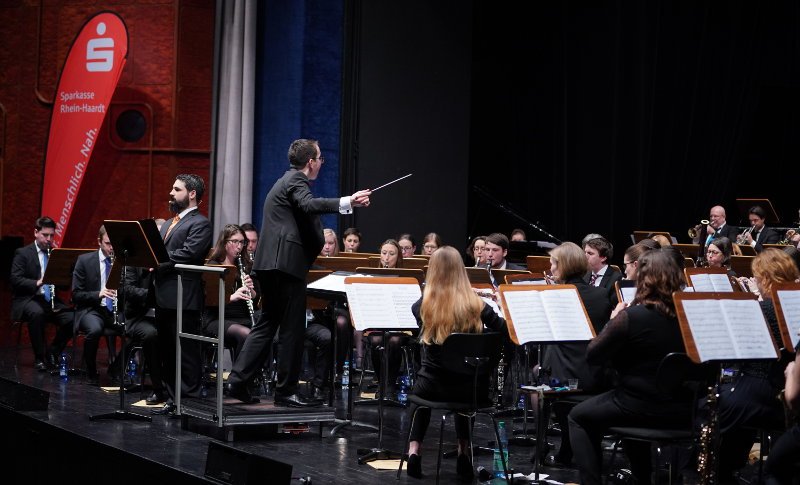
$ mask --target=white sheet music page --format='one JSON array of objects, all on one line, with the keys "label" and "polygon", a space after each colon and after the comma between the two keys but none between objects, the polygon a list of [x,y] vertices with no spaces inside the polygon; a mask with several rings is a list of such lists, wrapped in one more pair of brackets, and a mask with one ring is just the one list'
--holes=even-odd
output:
[{"label": "white sheet music page", "polygon": [[797,332],[800,332],[800,291],[796,290],[778,290],[777,297],[780,303],[784,319],[787,325],[793,349],[797,347],[800,337]]},{"label": "white sheet music page", "polygon": [[734,342],[728,331],[720,300],[683,300],[683,306],[686,316],[701,362],[712,360],[722,360],[735,356]]},{"label": "white sheet music page", "polygon": [[582,303],[576,289],[560,289],[542,291],[542,301],[556,341],[587,341],[592,339],[591,324],[583,309]]},{"label": "white sheet music page", "polygon": [[411,305],[421,297],[421,290],[417,284],[377,284],[355,283],[345,285],[349,308],[352,314],[355,328],[360,331],[367,329],[418,329],[416,321],[411,311]]},{"label": "white sheet music page", "polygon": [[505,300],[505,308],[512,322],[519,344],[530,342],[548,342],[554,340],[554,335],[550,327],[541,298],[542,291],[528,290],[530,291],[507,291],[502,293]]},{"label": "white sheet music page", "polygon": [[698,273],[690,276],[694,291],[699,292],[733,292],[733,289],[729,280],[727,274],[708,273]]},{"label": "white sheet music page", "polygon": [[363,277],[371,277],[371,275],[351,274],[341,274],[331,273],[307,285],[307,288],[314,289],[332,291],[343,293],[345,292],[345,284],[344,282],[345,278],[354,276]]},{"label": "white sheet music page", "polygon": [[636,287],[621,287],[620,291],[624,302],[629,303],[633,301],[635,297],[636,293]]},{"label": "white sheet music page", "polygon": [[733,338],[737,359],[777,359],[777,355],[770,331],[757,300],[721,300],[725,318],[730,334]]},{"label": "white sheet music page", "polygon": [[711,283],[714,289],[713,291],[720,292],[733,292],[734,290],[732,286],[729,278],[727,274],[710,273],[712,274],[708,274]]}]

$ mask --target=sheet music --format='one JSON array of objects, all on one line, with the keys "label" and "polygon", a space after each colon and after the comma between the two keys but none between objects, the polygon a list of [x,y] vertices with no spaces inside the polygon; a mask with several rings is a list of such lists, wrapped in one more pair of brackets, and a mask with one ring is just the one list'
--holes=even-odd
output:
[{"label": "sheet music", "polygon": [[348,303],[356,330],[375,329],[391,329],[418,328],[416,321],[411,311],[411,307],[421,296],[421,290],[417,284],[379,284],[355,283],[345,285]]},{"label": "sheet music", "polygon": [[713,273],[698,273],[690,276],[695,292],[732,292],[734,291],[727,274]]},{"label": "sheet music", "polygon": [[324,290],[342,293],[345,293],[345,284],[344,282],[345,278],[354,276],[363,277],[372,277],[372,275],[352,274],[342,274],[332,273],[321,278],[307,285],[308,289]]},{"label": "sheet music", "polygon": [[777,357],[767,325],[757,300],[712,300],[683,300],[683,306],[691,333],[701,361],[720,360],[767,359]]},{"label": "sheet music", "polygon": [[541,279],[521,280],[516,280],[512,281],[512,285],[547,285],[547,281],[543,278],[539,278]]},{"label": "sheet music", "polygon": [[627,303],[632,302],[635,297],[636,293],[636,287],[621,287],[620,290],[622,296],[622,300]]},{"label": "sheet music", "polygon": [[796,290],[778,290],[777,297],[780,303],[784,319],[787,325],[793,349],[797,347],[800,337],[797,332],[800,332],[800,291]]},{"label": "sheet music", "polygon": [[519,342],[579,341],[590,340],[592,336],[588,321],[576,290],[570,289],[541,291],[509,291],[503,293],[511,319]]}]

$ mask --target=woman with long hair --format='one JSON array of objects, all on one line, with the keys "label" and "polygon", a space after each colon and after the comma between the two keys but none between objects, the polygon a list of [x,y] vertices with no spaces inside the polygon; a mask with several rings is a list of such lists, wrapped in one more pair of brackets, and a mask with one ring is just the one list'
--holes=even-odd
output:
[{"label": "woman with long hair", "polygon": [[[672,295],[681,289],[683,279],[680,269],[671,255],[661,250],[650,250],[640,256],[637,274],[636,296],[630,307],[615,309],[615,315],[588,345],[586,356],[589,363],[599,365],[609,362],[619,375],[616,388],[593,397],[575,406],[569,414],[569,433],[574,451],[574,457],[580,471],[580,483],[587,485],[600,484],[602,458],[601,441],[608,428],[616,426],[651,427],[672,427],[689,424],[691,417],[692,395],[676,396],[662,393],[657,386],[656,371],[662,359],[671,352],[685,352]],[[651,464],[649,447],[630,442],[622,445],[631,463],[631,470],[638,483],[650,483]]]},{"label": "woman with long hair", "polygon": [[321,248],[320,256],[329,257],[338,256],[340,251],[339,249],[338,238],[335,231],[329,228],[323,229],[324,243],[322,250]]},{"label": "woman with long hair", "polygon": [[[248,241],[244,232],[239,225],[227,224],[221,231],[217,241],[206,264],[232,266],[237,268],[237,275],[235,287],[225,305],[224,340],[225,346],[233,348],[234,360],[238,356],[251,329],[252,324],[248,301],[252,302],[254,311],[253,320],[257,321],[259,316],[255,308],[259,292],[256,281],[251,277],[252,265],[248,251],[244,250],[247,246]],[[204,321],[204,330],[209,336],[218,337],[218,311],[216,306],[207,306]],[[244,276],[239,271],[240,263]]]},{"label": "woman with long hair", "polygon": [[[453,401],[470,401],[472,396],[472,377],[451,374],[444,369],[441,360],[441,346],[451,333],[482,333],[485,328],[508,335],[505,320],[499,316],[474,292],[468,279],[462,258],[455,248],[444,246],[433,253],[430,259],[423,296],[411,307],[420,328],[420,341],[425,349],[423,360],[412,393],[426,399]],[[418,411],[411,430],[407,474],[415,478],[421,478],[421,445],[430,421],[430,409],[423,408]],[[455,419],[458,442],[457,472],[459,477],[472,480],[473,470],[469,455],[469,418],[456,414]],[[479,383],[479,395],[488,396],[488,380]],[[415,405],[408,409],[408,417],[413,416]]]}]

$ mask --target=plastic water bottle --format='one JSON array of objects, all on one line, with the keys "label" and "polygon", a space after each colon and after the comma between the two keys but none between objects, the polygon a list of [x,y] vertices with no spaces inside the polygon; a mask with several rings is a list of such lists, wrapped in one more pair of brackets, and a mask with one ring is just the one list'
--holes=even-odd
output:
[{"label": "plastic water bottle", "polygon": [[349,368],[349,362],[347,359],[344,363],[341,379],[341,383],[343,388],[348,387],[350,383]]},{"label": "plastic water bottle", "polygon": [[407,400],[408,388],[408,384],[409,380],[407,375],[404,374],[399,377],[398,397],[397,395],[398,401],[402,404],[406,404]]},{"label": "plastic water bottle", "polygon": [[59,364],[59,376],[61,380],[66,381],[68,380],[68,368],[67,357],[66,353],[62,352],[60,357]]},{"label": "plastic water bottle", "polygon": [[127,373],[131,383],[133,383],[135,380],[137,372],[137,364],[135,358],[131,357],[129,360],[127,369]]},{"label": "plastic water bottle", "polygon": [[492,474],[496,478],[505,479],[505,473],[503,465],[503,459],[508,467],[508,439],[505,426],[505,422],[501,421],[498,424],[498,431],[503,450],[503,457],[501,458],[499,447],[494,449],[493,466]]},{"label": "plastic water bottle", "polygon": [[519,398],[517,406],[519,410],[524,410],[526,406],[526,394],[523,392],[521,392]]}]

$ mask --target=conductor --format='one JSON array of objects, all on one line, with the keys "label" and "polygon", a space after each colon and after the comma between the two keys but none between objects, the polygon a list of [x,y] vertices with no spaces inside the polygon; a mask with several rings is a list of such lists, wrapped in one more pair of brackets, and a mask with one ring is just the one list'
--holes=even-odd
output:
[{"label": "conductor", "polygon": [[305,324],[306,290],[305,276],[325,243],[319,214],[337,212],[350,214],[353,207],[369,206],[370,189],[359,191],[352,195],[339,198],[314,198],[310,190],[310,180],[316,179],[324,162],[317,140],[299,139],[292,142],[288,151],[289,169],[274,185],[265,198],[259,245],[256,250],[254,266],[264,296],[261,316],[244,343],[243,348],[231,371],[226,389],[228,395],[246,403],[259,402],[249,393],[248,385],[255,374],[263,366],[276,331],[280,330],[279,338],[281,343],[277,361],[277,382],[275,393],[275,406],[301,407],[319,405],[321,401],[308,400],[296,393],[302,361]]}]

